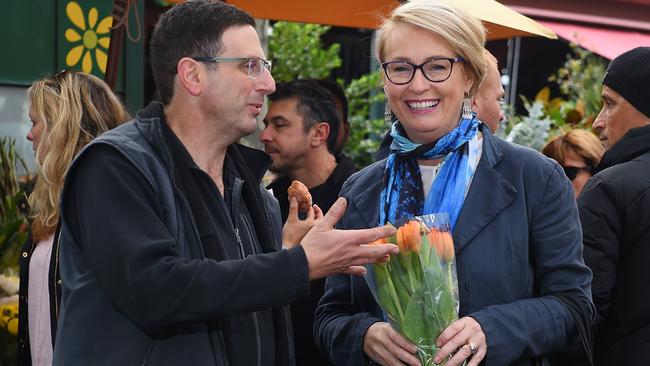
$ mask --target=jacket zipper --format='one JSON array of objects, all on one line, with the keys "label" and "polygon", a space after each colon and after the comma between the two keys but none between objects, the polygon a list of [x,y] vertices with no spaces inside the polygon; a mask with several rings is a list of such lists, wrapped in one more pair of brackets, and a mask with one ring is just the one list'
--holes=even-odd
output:
[{"label": "jacket zipper", "polygon": [[[295,345],[293,341],[293,328],[291,320],[291,316],[289,306],[285,306],[279,309],[284,325],[284,334],[287,341],[287,345],[289,350],[289,366],[296,366],[295,357]],[[277,242],[275,233],[276,231],[274,226],[272,220],[270,213],[270,209],[268,206],[267,200],[263,197],[264,193],[262,193],[262,201],[265,219],[267,227],[271,228],[272,237],[274,241],[274,246],[278,251],[282,244]]]},{"label": "jacket zipper", "polygon": [[[241,193],[243,184],[243,180],[235,176],[231,200],[231,217],[237,243],[238,244],[242,259],[246,259],[245,251],[239,230],[240,223],[243,221],[246,232],[248,234],[249,244],[251,245],[253,253],[255,253],[254,239],[252,235],[252,232],[247,222],[246,218],[240,219],[242,214],[240,210]],[[252,312],[251,315],[254,325],[256,340],[256,346],[257,365],[262,365],[262,357],[261,332],[258,312]]]},{"label": "jacket zipper", "polygon": [[[261,360],[261,339],[258,316],[256,312],[253,312],[252,314],[255,325],[257,343],[258,347],[257,352],[258,365],[262,365]],[[288,309],[284,309],[284,314],[286,329],[286,337],[288,342],[292,345],[290,348],[290,355],[294,353],[295,349],[291,338],[289,334],[291,327],[290,317],[288,313]],[[190,207],[186,198],[181,194],[180,190],[177,186],[174,177],[174,169],[172,164],[169,164],[170,168],[170,176],[173,188],[177,196],[181,198],[186,207]],[[159,125],[155,125],[155,131],[169,162],[171,160],[170,155],[171,155],[162,136],[161,128]],[[242,242],[238,227],[236,227],[233,222],[234,228],[235,238],[239,247],[243,260],[245,257]],[[193,216],[189,215],[195,235],[200,241],[200,236],[197,225]],[[199,247],[200,254],[202,258],[205,258],[204,250],[200,245]],[[222,354],[221,358],[225,365],[229,363]],[[242,180],[237,178],[235,183],[239,182],[239,188],[241,188]],[[158,119],[159,123],[164,123],[159,119]],[[239,199],[241,194],[237,194]],[[223,347],[223,338],[221,341]]]},{"label": "jacket zipper", "polygon": [[[262,349],[261,340],[261,328],[259,322],[259,316],[257,312],[253,312],[252,315],[256,332],[257,338],[257,353],[258,365],[262,365],[262,357],[261,353]],[[252,230],[247,220],[244,216],[241,221],[242,221],[248,235],[252,248],[253,254],[257,254],[257,251],[253,241],[254,239],[252,235]],[[238,229],[236,229],[238,234]]]},{"label": "jacket zipper", "polygon": [[236,243],[237,243],[241,258],[244,259],[246,258],[245,250],[241,238],[239,231],[239,214],[241,195],[241,190],[243,185],[243,181],[236,177],[235,178],[232,190],[231,205],[231,219],[235,236]]},{"label": "jacket zipper", "polygon": [[241,239],[241,237],[239,233],[239,229],[236,227],[235,226],[234,230],[236,242],[238,246],[240,257],[243,259],[247,258],[246,257],[243,247],[243,243]]},{"label": "jacket zipper", "polygon": [[[201,242],[198,227],[192,214],[191,213],[191,209],[189,203],[176,184],[174,176],[174,167],[171,163],[169,164],[170,170],[170,179],[176,195],[181,198],[181,199],[190,213],[189,216],[195,236],[199,243]],[[154,124],[154,129],[168,161],[171,161],[171,154],[169,151],[162,134],[160,123],[165,123],[157,118],[158,124]],[[220,352],[215,352],[213,347],[213,352],[215,357],[220,357],[221,363],[223,365],[228,365],[229,363],[225,355]],[[217,336],[222,350],[225,350],[225,346],[223,338],[219,333]],[[198,247],[200,258],[205,259],[205,254],[202,245],[198,245]],[[208,329],[207,335],[212,345],[215,341],[211,333]],[[145,360],[145,365],[149,361]]]}]

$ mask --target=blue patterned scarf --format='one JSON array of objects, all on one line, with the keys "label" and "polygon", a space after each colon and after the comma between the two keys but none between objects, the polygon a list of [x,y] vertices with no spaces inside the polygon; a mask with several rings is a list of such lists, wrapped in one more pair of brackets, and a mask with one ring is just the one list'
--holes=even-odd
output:
[{"label": "blue patterned scarf", "polygon": [[[391,148],[391,153],[387,159],[384,175],[385,186],[381,194],[379,225],[383,225],[387,222],[399,225],[405,220],[422,215],[440,212],[448,212],[452,231],[455,225],[463,205],[467,185],[473,176],[468,173],[468,155],[463,152],[463,146],[476,135],[480,122],[474,114],[471,119],[461,119],[458,126],[434,143],[422,145],[410,141],[397,121],[392,124],[391,135],[394,139]],[[446,157],[439,174],[433,183],[425,202],[420,171],[417,160],[437,159]]]}]

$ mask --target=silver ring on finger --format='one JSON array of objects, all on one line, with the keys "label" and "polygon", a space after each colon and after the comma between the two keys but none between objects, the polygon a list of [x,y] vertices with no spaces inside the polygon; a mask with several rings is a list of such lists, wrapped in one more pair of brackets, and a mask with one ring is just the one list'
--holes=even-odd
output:
[{"label": "silver ring on finger", "polygon": [[471,355],[474,355],[478,350],[478,348],[473,342],[469,341],[466,344],[469,348]]}]

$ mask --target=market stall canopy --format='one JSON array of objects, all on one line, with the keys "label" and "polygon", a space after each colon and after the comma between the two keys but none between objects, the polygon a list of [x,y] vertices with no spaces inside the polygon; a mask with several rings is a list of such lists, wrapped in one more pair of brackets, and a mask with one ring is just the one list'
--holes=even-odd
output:
[{"label": "market stall canopy", "polygon": [[[388,0],[277,0],[272,1],[264,0],[227,0],[225,1],[247,11],[256,18],[297,22],[325,24],[337,26],[376,29],[381,23],[382,17],[386,17],[402,1]],[[553,31],[531,19],[494,0],[438,0],[463,10],[483,21],[487,29],[489,40],[502,39],[518,36],[539,36],[554,39],[558,39]]]},{"label": "market stall canopy", "polygon": [[545,21],[541,21],[541,23],[553,30],[561,37],[567,40],[578,43],[581,46],[610,60],[616,57],[626,51],[636,47],[650,45],[650,33],[644,33],[630,30],[614,29],[603,27],[571,24],[558,22]]}]

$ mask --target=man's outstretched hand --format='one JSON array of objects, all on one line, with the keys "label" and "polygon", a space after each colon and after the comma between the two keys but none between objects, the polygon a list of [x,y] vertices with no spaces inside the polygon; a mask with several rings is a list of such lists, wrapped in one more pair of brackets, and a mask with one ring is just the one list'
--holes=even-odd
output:
[{"label": "man's outstretched hand", "polygon": [[309,267],[309,279],[312,280],[338,273],[361,275],[365,274],[366,270],[364,266],[367,264],[386,261],[388,255],[398,253],[398,246],[391,244],[367,244],[379,239],[393,235],[397,230],[393,227],[388,226],[357,230],[340,230],[334,229],[335,224],[339,221],[345,212],[347,205],[345,198],[339,198],[332,206],[322,219],[318,219],[312,228],[305,236],[301,242],[307,258]]}]

